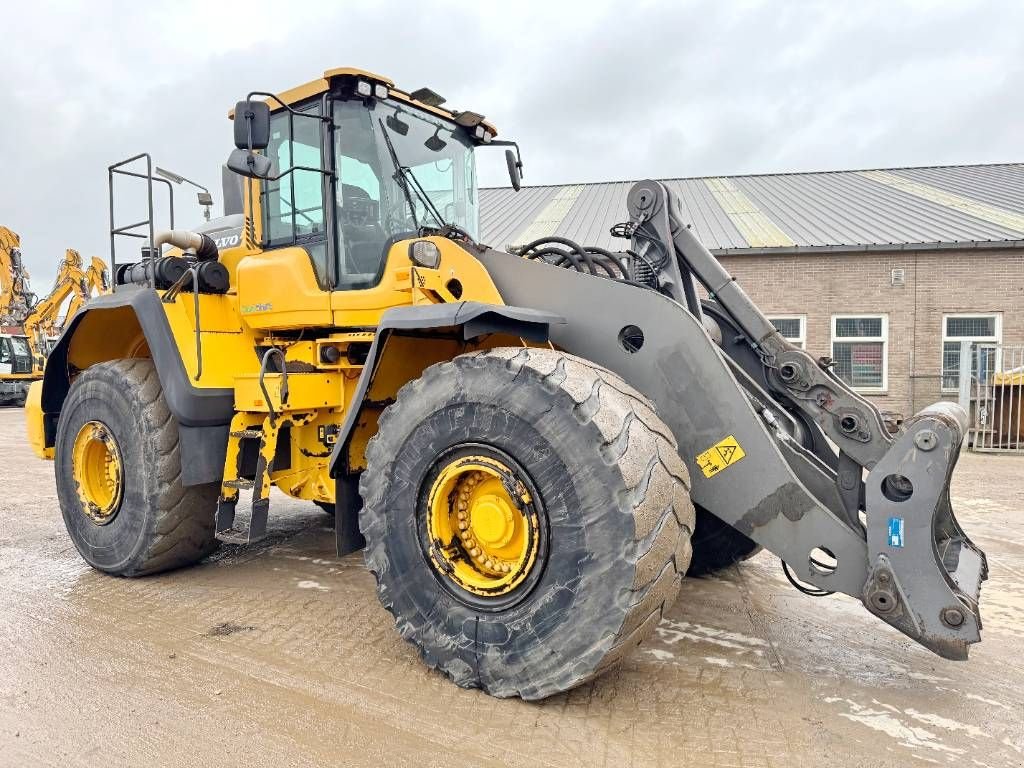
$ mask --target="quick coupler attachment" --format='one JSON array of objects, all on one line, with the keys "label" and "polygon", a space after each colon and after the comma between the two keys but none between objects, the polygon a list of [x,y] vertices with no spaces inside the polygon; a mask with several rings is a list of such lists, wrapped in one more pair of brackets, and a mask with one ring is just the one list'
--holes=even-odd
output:
[{"label": "quick coupler attachment", "polygon": [[950,481],[966,431],[967,413],[955,403],[939,402],[924,409],[906,422],[904,432],[867,475],[865,498],[869,571],[862,598],[868,610],[942,657],[958,660],[967,659],[969,645],[980,640],[981,619],[979,609],[980,588],[988,573],[985,555],[964,533],[953,514],[949,492]]}]

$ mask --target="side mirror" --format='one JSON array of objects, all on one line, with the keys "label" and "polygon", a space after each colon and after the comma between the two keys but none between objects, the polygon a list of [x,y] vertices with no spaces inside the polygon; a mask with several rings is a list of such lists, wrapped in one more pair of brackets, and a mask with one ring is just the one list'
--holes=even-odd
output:
[{"label": "side mirror", "polygon": [[237,148],[230,155],[226,164],[229,169],[235,173],[248,178],[267,179],[275,176],[275,170],[273,161],[265,155],[260,155],[249,152],[245,149]]},{"label": "side mirror", "polygon": [[234,145],[239,149],[261,150],[267,148],[270,138],[270,108],[266,102],[258,101],[238,101],[236,105],[234,115]]},{"label": "side mirror", "polygon": [[521,164],[518,160],[515,153],[510,149],[506,149],[505,154],[508,171],[512,187],[517,193],[521,188]]}]

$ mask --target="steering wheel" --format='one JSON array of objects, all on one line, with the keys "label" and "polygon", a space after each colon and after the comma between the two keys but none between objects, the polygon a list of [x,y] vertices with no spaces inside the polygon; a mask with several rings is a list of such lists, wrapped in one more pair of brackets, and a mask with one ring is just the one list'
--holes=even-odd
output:
[{"label": "steering wheel", "polygon": [[343,223],[362,225],[379,225],[379,204],[371,198],[368,192],[360,187],[342,183],[342,203],[339,217]]}]

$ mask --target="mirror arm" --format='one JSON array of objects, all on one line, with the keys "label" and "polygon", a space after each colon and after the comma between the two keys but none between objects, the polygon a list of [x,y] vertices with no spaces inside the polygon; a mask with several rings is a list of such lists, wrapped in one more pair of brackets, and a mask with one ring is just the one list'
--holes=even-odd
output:
[{"label": "mirror arm", "polygon": [[512,140],[498,140],[496,139],[483,146],[497,146],[514,147],[516,154],[517,162],[517,166],[522,173],[523,165],[520,149],[518,143]]}]

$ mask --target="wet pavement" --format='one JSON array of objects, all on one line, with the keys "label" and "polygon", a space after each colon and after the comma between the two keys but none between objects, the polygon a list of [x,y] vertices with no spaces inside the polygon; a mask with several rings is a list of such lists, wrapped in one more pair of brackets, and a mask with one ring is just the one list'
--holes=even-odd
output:
[{"label": "wet pavement", "polygon": [[610,676],[537,705],[461,690],[421,665],[415,652],[397,636],[358,554],[337,561],[328,519],[313,506],[274,495],[270,539],[252,548],[226,547],[209,561],[184,571],[135,581],[93,573],[80,559],[62,528],[50,465],[30,455],[19,408],[0,411],[0,766],[178,766],[203,764],[261,766],[795,766],[1024,766],[1024,458],[966,454],[954,479],[954,506],[969,533],[988,552],[992,575],[983,592],[984,639],[965,664],[939,659],[868,615],[858,603],[846,597],[808,598],[788,586],[775,559],[764,554],[716,579],[686,580],[679,599],[653,637]]}]

